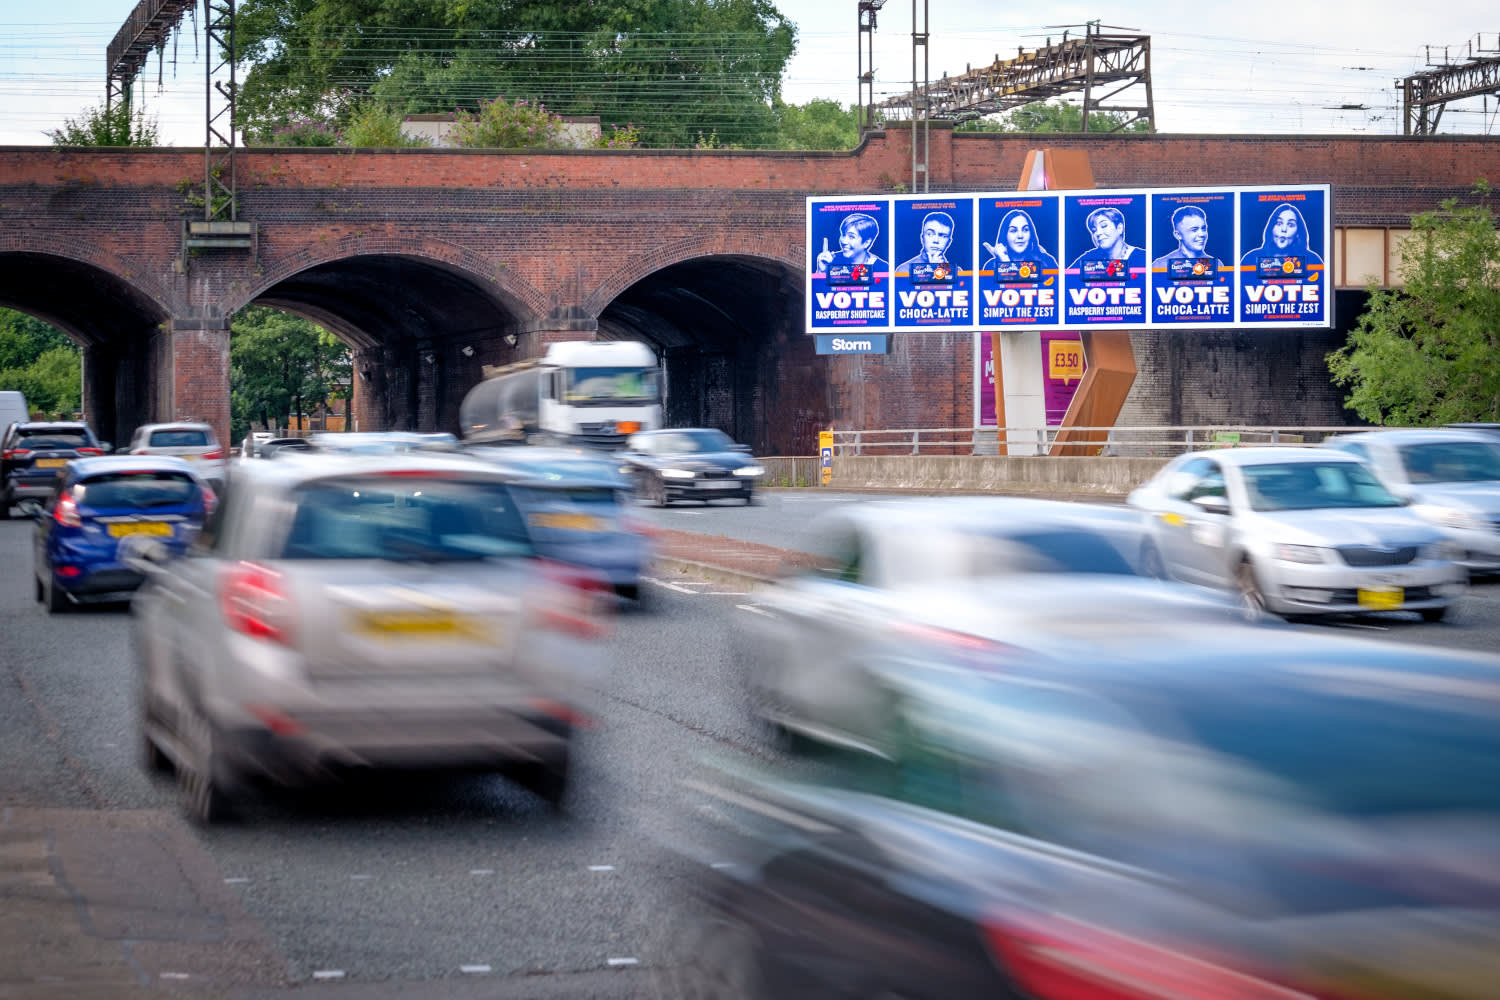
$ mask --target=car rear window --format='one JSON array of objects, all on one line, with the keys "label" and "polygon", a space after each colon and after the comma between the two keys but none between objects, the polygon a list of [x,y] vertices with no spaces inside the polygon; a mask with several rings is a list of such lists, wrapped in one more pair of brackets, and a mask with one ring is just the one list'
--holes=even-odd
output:
[{"label": "car rear window", "polygon": [[65,449],[87,446],[91,444],[86,433],[81,431],[17,428],[18,439],[16,443],[22,447],[32,449],[54,448]]},{"label": "car rear window", "polygon": [[330,479],[306,485],[295,492],[296,513],[279,557],[290,559],[373,559],[426,562],[470,561],[496,557],[530,556],[533,550],[522,515],[509,489],[504,484],[424,476],[377,476]]},{"label": "car rear window", "polygon": [[558,540],[580,534],[595,534],[615,530],[619,507],[618,497],[613,489],[601,487],[555,488],[516,488],[517,498],[524,508],[532,535],[539,540]]},{"label": "car rear window", "polygon": [[1472,482],[1500,480],[1500,449],[1483,442],[1436,442],[1403,447],[1400,454],[1410,480],[1415,483],[1442,482]]},{"label": "car rear window", "polygon": [[187,474],[168,471],[142,471],[113,473],[94,476],[75,484],[72,488],[72,496],[79,505],[98,510],[102,509],[125,508],[140,509],[187,504],[197,499],[200,492],[197,483]]},{"label": "car rear window", "polygon": [[207,433],[201,430],[179,429],[152,431],[147,447],[203,447],[211,444]]}]

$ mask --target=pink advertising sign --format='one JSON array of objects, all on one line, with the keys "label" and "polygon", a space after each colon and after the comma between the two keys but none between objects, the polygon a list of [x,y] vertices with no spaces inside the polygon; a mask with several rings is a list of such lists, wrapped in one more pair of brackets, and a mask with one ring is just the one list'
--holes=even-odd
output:
[{"label": "pink advertising sign", "polygon": [[[1081,341],[1075,333],[1050,334],[1040,333],[1043,358],[1044,402],[1047,426],[1060,426],[1087,367],[1083,355]],[[991,337],[980,333],[978,354],[980,363],[978,368],[979,426],[992,427],[997,425],[995,384]]]}]

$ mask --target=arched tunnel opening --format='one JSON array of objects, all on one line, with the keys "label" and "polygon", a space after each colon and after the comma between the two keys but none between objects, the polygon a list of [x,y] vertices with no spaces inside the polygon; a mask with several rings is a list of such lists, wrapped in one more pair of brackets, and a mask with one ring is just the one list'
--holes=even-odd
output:
[{"label": "arched tunnel opening", "polygon": [[359,430],[458,431],[458,406],[466,392],[483,378],[483,366],[504,364],[519,357],[521,324],[518,310],[487,290],[472,276],[434,261],[398,255],[362,255],[317,265],[284,279],[257,296],[254,303],[292,314],[324,327],[353,349],[352,377],[356,423]]},{"label": "arched tunnel opening", "polygon": [[826,367],[816,355],[813,340],[804,333],[803,292],[800,275],[778,261],[740,256],[715,256],[678,263],[646,276],[616,297],[599,316],[598,339],[635,339],[649,344],[661,358],[664,371],[664,421],[667,426],[693,426],[719,428],[761,455],[810,454],[815,449],[817,429],[828,426],[830,411]]},{"label": "arched tunnel opening", "polygon": [[163,359],[159,356],[160,334],[169,316],[159,304],[118,276],[93,265],[58,255],[39,253],[0,253],[0,305],[42,320],[67,336],[82,351],[81,410],[101,440],[122,445],[139,425],[154,420],[162,404],[157,369]]}]

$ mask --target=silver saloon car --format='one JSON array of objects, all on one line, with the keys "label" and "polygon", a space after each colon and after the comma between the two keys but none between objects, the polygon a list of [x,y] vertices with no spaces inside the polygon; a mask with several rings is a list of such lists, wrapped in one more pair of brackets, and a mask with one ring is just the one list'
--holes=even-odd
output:
[{"label": "silver saloon car", "polygon": [[1500,573],[1500,438],[1477,431],[1438,429],[1401,429],[1365,432],[1329,438],[1323,445],[1354,455],[1368,462],[1383,484],[1394,493],[1411,501],[1412,511],[1442,529],[1463,549],[1459,560],[1472,573]]},{"label": "silver saloon car", "polygon": [[133,606],[142,676],[144,751],[148,767],[176,770],[189,816],[210,823],[229,813],[252,778],[296,784],[365,768],[482,768],[505,772],[555,806],[565,792],[581,682],[599,667],[604,585],[581,570],[537,560],[511,489],[492,468],[471,459],[410,454],[368,457],[315,454],[244,464],[209,527],[185,557],[156,564]]},{"label": "silver saloon car", "polygon": [[1169,575],[1182,581],[1237,591],[1249,607],[1284,615],[1310,615],[1402,610],[1418,611],[1426,621],[1440,621],[1466,586],[1467,574],[1456,561],[1459,547],[1384,487],[1359,458],[1329,450],[1267,447],[1184,454],[1176,458],[1130,495],[1128,505],[1148,513],[1156,552]]}]

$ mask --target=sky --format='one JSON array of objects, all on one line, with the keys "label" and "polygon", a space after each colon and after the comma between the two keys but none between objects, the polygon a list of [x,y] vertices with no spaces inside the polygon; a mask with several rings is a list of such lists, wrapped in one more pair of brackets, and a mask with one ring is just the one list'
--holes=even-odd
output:
[{"label": "sky", "polygon": [[[1434,6],[1397,0],[1318,4],[1300,0],[1261,0],[1252,4],[1212,0],[1116,0],[1107,6],[1106,25],[1151,35],[1153,89],[1158,131],[1166,133],[1401,133],[1401,111],[1396,79],[1427,68],[1428,57],[1440,62],[1443,47],[1459,62],[1477,39],[1490,50],[1500,49],[1500,21],[1491,0],[1459,0]],[[15,0],[0,0],[0,145],[47,145],[47,132],[103,101],[106,46],[135,5],[134,0],[65,0],[56,8]],[[926,0],[932,79],[1045,44],[1048,37],[1060,40],[1063,28],[1105,15],[1100,6],[1065,2],[1022,8],[977,0]],[[783,98],[797,104],[820,96],[852,105],[857,96],[857,0],[782,0],[777,7],[799,28],[799,46],[783,84]],[[137,84],[136,95],[155,119],[165,145],[202,146],[204,139],[204,70],[200,12],[196,39],[189,29],[167,48],[164,63],[152,57]],[[876,100],[911,90],[913,4],[892,0],[877,16],[875,39]],[[1439,131],[1500,135],[1500,101],[1492,97],[1449,106]],[[44,11],[67,11],[50,21]],[[1045,23],[1036,16],[1046,6]]]}]

